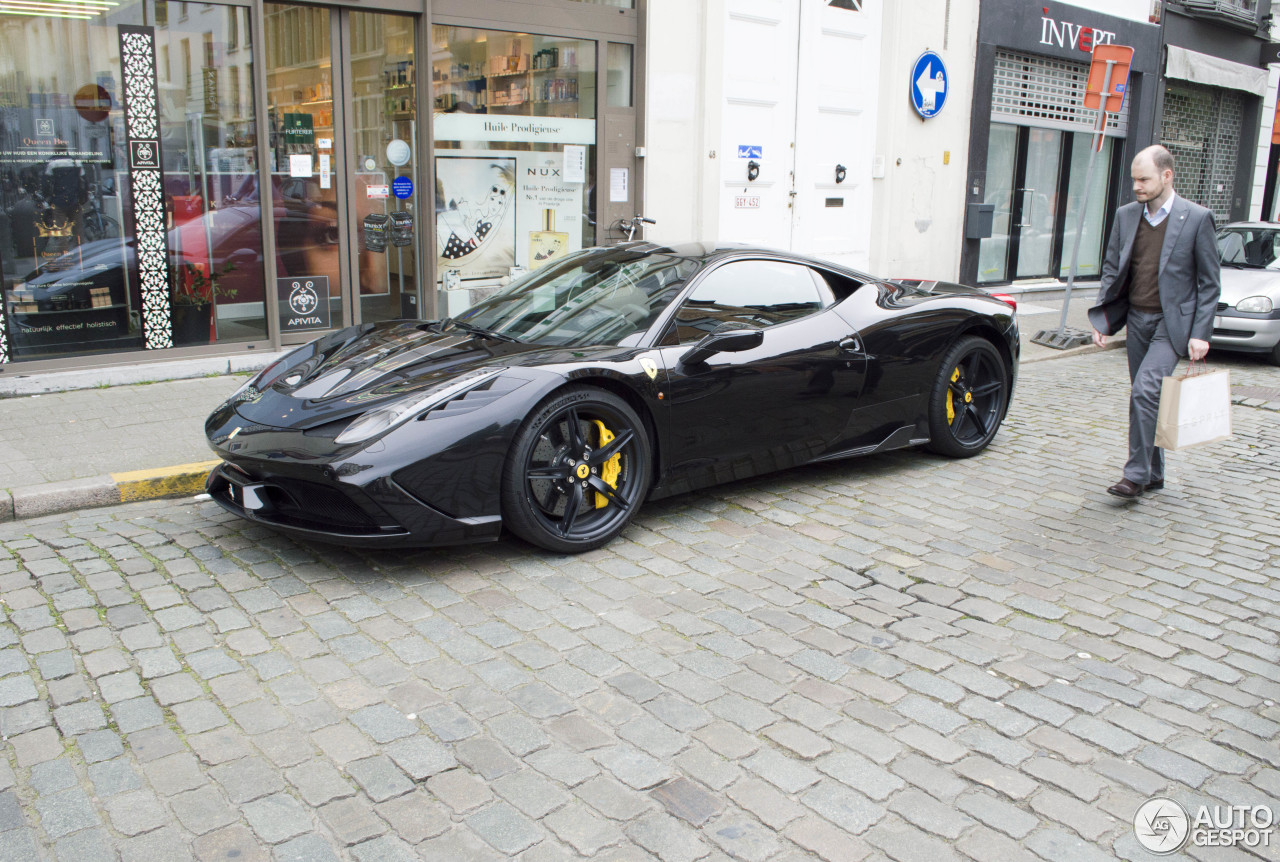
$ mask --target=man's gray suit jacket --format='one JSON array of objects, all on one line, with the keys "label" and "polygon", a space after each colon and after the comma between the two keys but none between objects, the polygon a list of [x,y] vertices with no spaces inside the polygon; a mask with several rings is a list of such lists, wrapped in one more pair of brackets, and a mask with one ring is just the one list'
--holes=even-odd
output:
[{"label": "man's gray suit jacket", "polygon": [[[1220,267],[1213,214],[1207,209],[1177,195],[1170,210],[1160,258],[1158,281],[1160,302],[1171,343],[1180,356],[1187,357],[1189,338],[1209,341],[1220,293]],[[1105,335],[1114,335],[1125,326],[1129,309],[1129,272],[1134,242],[1145,204],[1133,201],[1117,211],[1102,268],[1102,281],[1096,304],[1089,311],[1089,318],[1095,329]]]}]

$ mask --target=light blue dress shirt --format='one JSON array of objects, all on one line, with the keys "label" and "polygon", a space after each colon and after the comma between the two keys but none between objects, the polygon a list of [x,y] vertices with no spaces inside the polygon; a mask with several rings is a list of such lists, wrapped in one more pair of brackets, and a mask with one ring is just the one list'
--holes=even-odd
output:
[{"label": "light blue dress shirt", "polygon": [[1152,227],[1156,227],[1168,216],[1174,201],[1177,197],[1176,193],[1171,193],[1169,198],[1155,214],[1152,214],[1147,207],[1143,206],[1143,214],[1147,221]]}]

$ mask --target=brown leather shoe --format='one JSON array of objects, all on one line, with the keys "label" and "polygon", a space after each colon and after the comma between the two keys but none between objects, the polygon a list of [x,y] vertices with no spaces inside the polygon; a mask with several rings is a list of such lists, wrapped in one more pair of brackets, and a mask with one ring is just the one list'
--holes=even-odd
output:
[{"label": "brown leather shoe", "polygon": [[1135,499],[1142,496],[1144,492],[1144,486],[1137,484],[1124,477],[1121,481],[1108,488],[1107,492],[1115,496],[1127,499]]},{"label": "brown leather shoe", "polygon": [[1165,481],[1163,479],[1147,483],[1144,487],[1144,491],[1148,492],[1162,490],[1165,486]]}]

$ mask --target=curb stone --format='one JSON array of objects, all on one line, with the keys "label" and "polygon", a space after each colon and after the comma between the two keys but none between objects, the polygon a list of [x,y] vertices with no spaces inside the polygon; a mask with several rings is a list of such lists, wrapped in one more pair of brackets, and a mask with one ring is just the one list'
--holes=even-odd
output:
[{"label": "curb stone", "polygon": [[214,460],[156,469],[107,474],[87,478],[16,488],[9,492],[0,491],[0,521],[17,520],[89,508],[153,499],[184,497],[202,492],[208,472],[220,462]]}]

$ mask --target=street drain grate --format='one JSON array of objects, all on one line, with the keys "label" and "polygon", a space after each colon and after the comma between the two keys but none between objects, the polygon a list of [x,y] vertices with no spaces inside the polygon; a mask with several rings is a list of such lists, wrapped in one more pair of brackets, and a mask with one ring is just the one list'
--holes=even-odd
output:
[{"label": "street drain grate", "polygon": [[1250,386],[1232,386],[1232,396],[1248,398],[1254,398],[1269,401],[1280,401],[1280,388],[1273,388]]}]

